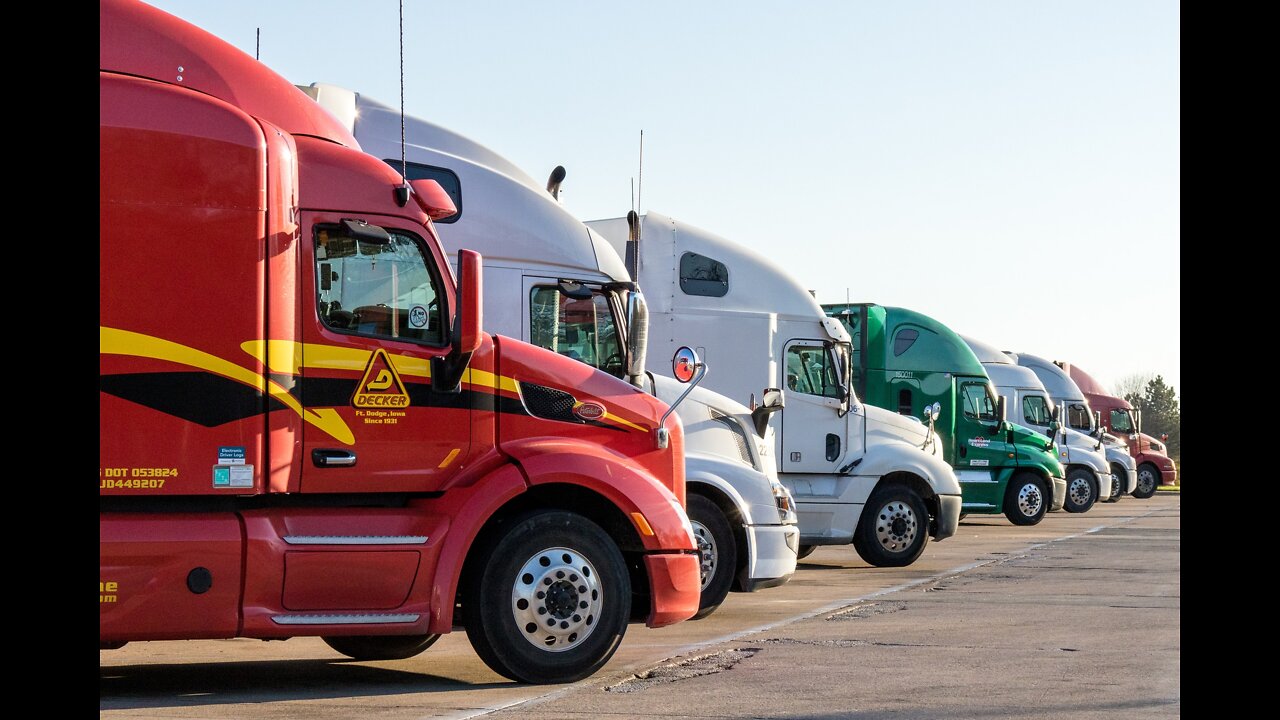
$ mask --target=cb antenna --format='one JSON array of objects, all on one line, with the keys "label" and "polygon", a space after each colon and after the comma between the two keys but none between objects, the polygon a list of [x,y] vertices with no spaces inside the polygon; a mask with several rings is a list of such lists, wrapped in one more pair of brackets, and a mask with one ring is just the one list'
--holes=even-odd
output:
[{"label": "cb antenna", "polygon": [[642,187],[643,177],[643,129],[640,129],[640,136],[639,161],[639,177],[635,210],[638,212],[641,208]]},{"label": "cb antenna", "polygon": [[407,204],[409,196],[409,187],[407,177],[406,145],[405,138],[404,81],[404,41],[403,18],[403,0],[399,1],[399,39],[400,81],[400,140],[402,175],[402,185],[395,192],[395,197],[399,206],[403,207]]}]

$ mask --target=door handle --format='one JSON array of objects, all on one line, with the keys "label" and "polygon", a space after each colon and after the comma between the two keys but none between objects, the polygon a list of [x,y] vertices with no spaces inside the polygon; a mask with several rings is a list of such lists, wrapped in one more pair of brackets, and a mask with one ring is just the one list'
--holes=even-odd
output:
[{"label": "door handle", "polygon": [[356,465],[356,456],[354,452],[344,450],[330,449],[317,449],[312,451],[312,455],[313,463],[318,467],[350,467]]}]

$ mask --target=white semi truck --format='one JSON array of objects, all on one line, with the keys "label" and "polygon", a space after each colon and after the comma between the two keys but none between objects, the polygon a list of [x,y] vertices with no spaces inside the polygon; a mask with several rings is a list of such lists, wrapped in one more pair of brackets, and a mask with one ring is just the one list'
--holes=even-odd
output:
[{"label": "white semi truck", "polygon": [[[1004,397],[1009,420],[1050,435],[1050,426],[1056,415],[1053,399],[1035,373],[1014,363],[1009,356],[987,343],[961,335],[982,364],[1000,396]],[[1063,508],[1069,512],[1087,512],[1097,501],[1109,499],[1112,487],[1110,464],[1101,448],[1101,443],[1069,427],[1060,419],[1061,426],[1053,436],[1056,454],[1066,471],[1067,490]]]},{"label": "white semi truck", "polygon": [[[758,431],[750,410],[738,402],[698,386],[676,405],[686,387],[660,372],[671,372],[671,354],[649,365],[658,372],[644,373],[646,306],[617,251],[564,208],[556,198],[562,170],[544,187],[502,156],[468,138],[420,118],[405,117],[407,179],[433,178],[449,192],[460,213],[436,222],[441,241],[451,253],[460,248],[476,249],[485,256],[484,291],[486,328],[551,349],[633,382],[675,408],[685,430],[687,509],[702,556],[702,601],[697,618],[706,616],[722,603],[730,590],[748,592],[785,583],[796,569],[799,533],[793,498],[778,480],[772,457],[772,429]],[[364,151],[401,169],[401,120],[399,111],[358,93],[333,85],[318,83],[300,87],[351,129]],[[713,378],[720,368],[711,366],[706,376]]]},{"label": "white semi truck", "polygon": [[1055,403],[1063,408],[1065,415],[1062,419],[1064,427],[1073,429],[1092,438],[1094,444],[1101,443],[1109,464],[1112,489],[1112,501],[1118,500],[1121,495],[1132,494],[1137,487],[1138,479],[1137,463],[1130,453],[1127,444],[1119,438],[1105,431],[1098,417],[1098,412],[1091,408],[1084,394],[1068,373],[1056,364],[1041,357],[1025,353],[1006,352],[1011,361],[1033,372],[1039,379]]},{"label": "white semi truck", "polygon": [[828,317],[816,301],[797,281],[766,258],[721,237],[652,211],[640,216],[634,229],[625,217],[586,222],[623,253],[630,239],[638,270],[636,277],[650,305],[650,357],[661,358],[683,345],[694,346],[714,369],[703,383],[712,390],[751,403],[780,389],[785,396],[785,410],[760,418],[776,427],[773,456],[780,478],[799,502],[801,546],[852,544],[863,559],[874,566],[906,566],[919,557],[929,537],[940,540],[955,534],[961,507],[961,490],[952,468],[943,460],[938,442],[931,442],[932,429],[918,420],[860,403],[850,381],[851,337],[837,319]]}]

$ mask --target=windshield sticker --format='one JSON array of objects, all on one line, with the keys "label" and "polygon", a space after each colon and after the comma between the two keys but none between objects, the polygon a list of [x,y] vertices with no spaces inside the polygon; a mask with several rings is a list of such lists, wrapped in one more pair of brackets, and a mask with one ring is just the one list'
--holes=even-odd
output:
[{"label": "windshield sticker", "polygon": [[408,320],[410,328],[419,329],[426,328],[428,324],[428,315],[426,307],[422,305],[413,305],[409,311]]}]

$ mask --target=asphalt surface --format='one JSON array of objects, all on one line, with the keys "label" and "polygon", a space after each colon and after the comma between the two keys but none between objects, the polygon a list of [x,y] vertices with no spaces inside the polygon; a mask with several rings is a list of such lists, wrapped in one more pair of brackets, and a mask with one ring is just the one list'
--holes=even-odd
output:
[{"label": "asphalt surface", "polygon": [[1099,505],[1086,514],[1053,513],[1035,528],[1012,527],[1002,516],[968,516],[955,537],[929,546],[911,568],[870,569],[849,546],[821,548],[804,560],[789,584],[751,594],[731,594],[723,607],[706,619],[654,630],[633,624],[614,658],[595,676],[571,685],[533,686],[513,684],[484,667],[460,632],[445,636],[421,656],[394,662],[350,662],[313,637],[277,642],[240,640],[136,643],[100,654],[101,717],[162,718],[536,718],[938,718],[1123,718],[1177,717],[1180,713],[1180,494],[1158,493],[1154,498]]}]

